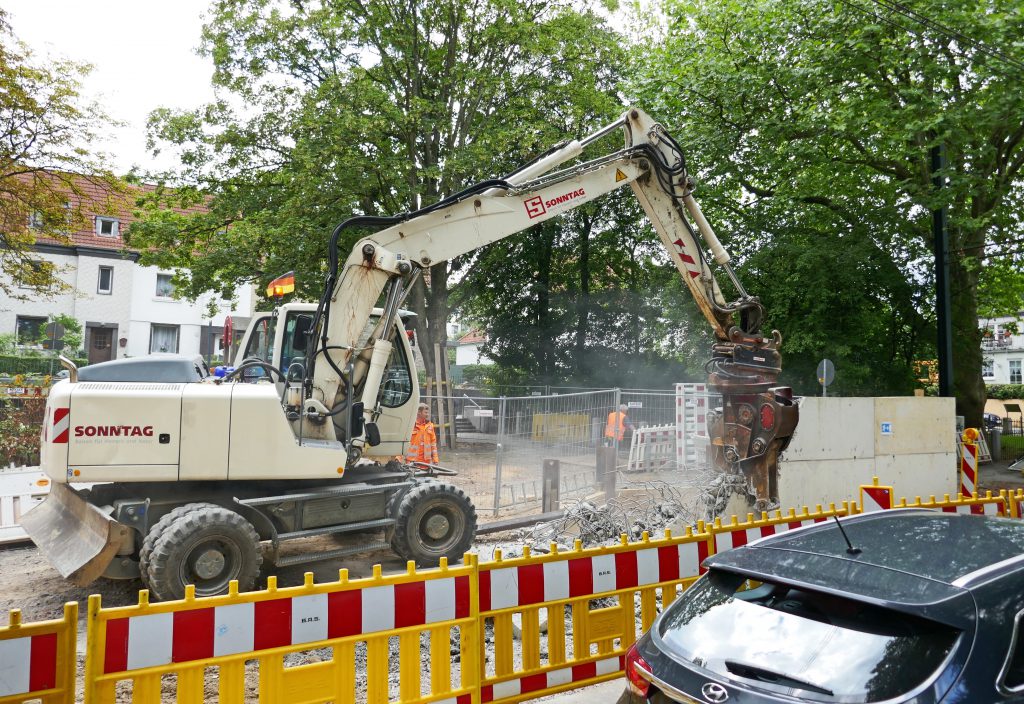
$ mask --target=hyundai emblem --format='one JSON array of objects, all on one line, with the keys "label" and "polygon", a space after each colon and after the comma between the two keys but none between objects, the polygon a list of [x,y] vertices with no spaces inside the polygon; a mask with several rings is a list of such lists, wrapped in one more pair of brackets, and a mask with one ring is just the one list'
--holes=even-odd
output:
[{"label": "hyundai emblem", "polygon": [[710,682],[703,685],[701,690],[705,700],[713,704],[720,704],[728,699],[729,695],[725,687],[716,683]]}]

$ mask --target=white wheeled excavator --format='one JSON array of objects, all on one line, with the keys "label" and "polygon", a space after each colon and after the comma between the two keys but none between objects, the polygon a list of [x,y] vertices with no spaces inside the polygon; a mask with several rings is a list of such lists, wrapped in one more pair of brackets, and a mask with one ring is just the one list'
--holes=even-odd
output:
[{"label": "white wheeled excavator", "polygon": [[[199,596],[225,592],[233,579],[245,590],[253,585],[264,557],[278,565],[323,559],[390,546],[401,556],[426,565],[460,557],[474,540],[476,511],[462,490],[435,477],[420,477],[397,460],[410,436],[419,399],[417,378],[398,308],[422,269],[500,240],[628,185],[637,197],[715,336],[707,379],[723,403],[709,414],[712,462],[746,488],[756,511],[777,506],[777,459],[798,423],[790,389],[774,385],[781,370],[780,334],[761,334],[762,304],[744,290],[730,266],[730,258],[692,196],[694,186],[678,143],[644,112],[630,108],[620,119],[583,139],[558,145],[506,178],[484,181],[419,211],[394,217],[354,217],[337,226],[330,240],[328,277],[316,308],[285,306],[275,317],[273,355],[247,360],[222,382],[144,383],[78,381],[75,370],[50,391],[42,437],[41,468],[54,482],[50,498],[23,518],[24,528],[61,574],[83,585],[101,576],[143,579],[156,599],[180,598],[190,582]],[[386,537],[352,547],[287,555],[278,551],[282,542],[321,534],[384,531]],[[616,131],[624,133],[625,147],[595,159],[578,161],[585,147]],[[338,239],[345,230],[358,227],[378,230],[357,243],[345,262],[339,260]],[[714,276],[704,246],[731,282],[737,298],[727,302]],[[258,368],[271,383],[234,383]]]}]

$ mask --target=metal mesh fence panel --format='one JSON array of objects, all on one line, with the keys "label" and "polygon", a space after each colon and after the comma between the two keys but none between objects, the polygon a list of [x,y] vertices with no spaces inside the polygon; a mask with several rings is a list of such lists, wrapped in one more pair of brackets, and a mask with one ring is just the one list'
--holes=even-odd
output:
[{"label": "metal mesh fence panel", "polygon": [[[602,490],[599,455],[616,475],[615,485],[620,489],[656,481],[682,487],[703,487],[712,477],[708,462],[706,412],[720,403],[720,398],[695,383],[668,390],[588,390],[512,396],[490,396],[465,390],[450,398],[424,395],[423,399],[435,409],[440,401],[454,410],[457,441],[455,448],[440,447],[441,465],[459,472],[453,481],[469,493],[479,511],[496,515],[540,512],[545,494],[545,460],[557,460],[558,484],[556,494],[563,505]],[[629,423],[620,442],[604,437],[610,413],[624,406]],[[601,452],[602,445],[614,445],[617,450]],[[549,475],[548,492],[553,491]]]},{"label": "metal mesh fence panel", "polygon": [[[560,467],[559,495],[563,498],[584,494],[593,489],[596,481],[597,450],[601,443],[608,414],[617,406],[617,389],[585,392],[497,398],[464,394],[454,397],[458,443],[454,450],[442,450],[441,465],[459,471],[457,482],[470,494],[479,509],[491,508],[496,514],[502,508],[539,509],[543,493],[542,467],[545,459],[558,459]],[[433,397],[425,397],[425,402],[432,403]]]}]

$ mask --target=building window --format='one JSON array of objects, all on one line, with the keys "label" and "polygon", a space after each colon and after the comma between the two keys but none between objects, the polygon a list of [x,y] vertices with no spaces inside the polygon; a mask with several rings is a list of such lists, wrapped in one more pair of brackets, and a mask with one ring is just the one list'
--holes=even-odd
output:
[{"label": "building window", "polygon": [[988,378],[994,377],[994,359],[983,359],[982,365],[982,369],[983,377]]},{"label": "building window", "polygon": [[1021,360],[1009,360],[1009,383],[1014,384],[1021,384],[1022,382]]},{"label": "building window", "polygon": [[24,346],[36,346],[40,345],[45,334],[45,329],[47,322],[47,318],[43,317],[27,316],[16,316],[16,323],[17,344]]},{"label": "building window", "polygon": [[34,211],[29,215],[28,225],[31,230],[42,230],[44,227],[44,217],[42,211]]},{"label": "building window", "polygon": [[49,290],[52,278],[56,272],[55,266],[52,262],[44,260],[25,260],[18,264],[13,276],[16,284],[19,288],[32,289],[43,291]]},{"label": "building window", "polygon": [[96,235],[103,237],[119,237],[119,221],[117,218],[97,216],[95,221]]},{"label": "building window", "polygon": [[178,346],[179,326],[173,325],[161,325],[153,324],[151,326],[150,353],[178,353]]},{"label": "building window", "polygon": [[112,294],[113,266],[100,266],[98,276],[98,293],[103,294]]},{"label": "building window", "polygon": [[157,276],[156,289],[155,293],[157,297],[161,297],[168,298],[173,297],[175,289],[172,280],[173,274],[164,274],[158,273]]}]

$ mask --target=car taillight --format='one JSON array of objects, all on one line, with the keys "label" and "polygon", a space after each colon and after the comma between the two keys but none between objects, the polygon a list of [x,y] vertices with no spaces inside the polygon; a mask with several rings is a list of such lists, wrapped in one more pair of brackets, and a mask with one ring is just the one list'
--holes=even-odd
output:
[{"label": "car taillight", "polygon": [[761,427],[764,429],[769,429],[773,428],[775,421],[775,411],[773,406],[769,404],[765,404],[760,407],[760,415]]},{"label": "car taillight", "polygon": [[643,676],[643,672],[650,673],[651,669],[649,664],[640,656],[635,643],[628,650],[625,659],[625,673],[627,681],[627,686],[631,693],[640,697],[647,698],[650,686],[650,682]]}]

